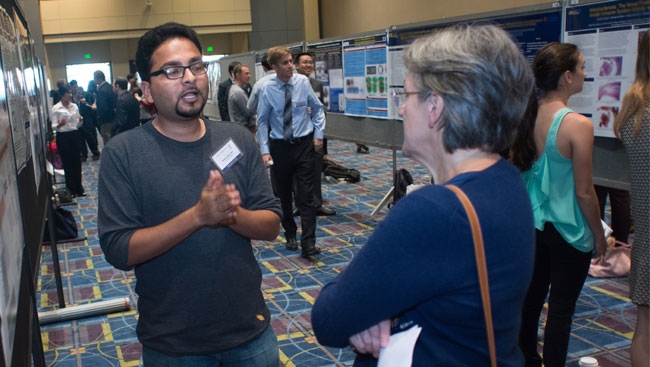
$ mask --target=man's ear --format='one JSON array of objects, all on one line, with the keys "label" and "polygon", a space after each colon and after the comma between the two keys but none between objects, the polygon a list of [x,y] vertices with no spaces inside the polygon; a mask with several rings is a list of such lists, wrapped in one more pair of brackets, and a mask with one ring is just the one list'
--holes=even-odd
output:
[{"label": "man's ear", "polygon": [[426,103],[427,103],[427,107],[429,111],[429,127],[432,128],[436,126],[439,122],[441,118],[444,107],[444,99],[440,96],[436,94],[432,94],[432,95],[428,97]]},{"label": "man's ear", "polygon": [[142,80],[140,87],[146,100],[153,103],[155,101],[154,100],[151,94],[151,87],[149,82],[143,81]]}]

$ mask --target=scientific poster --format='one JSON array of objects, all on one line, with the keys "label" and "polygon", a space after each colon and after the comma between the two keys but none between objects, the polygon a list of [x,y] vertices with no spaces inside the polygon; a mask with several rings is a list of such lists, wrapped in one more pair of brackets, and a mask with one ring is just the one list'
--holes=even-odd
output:
[{"label": "scientific poster", "polygon": [[[530,14],[508,15],[498,17],[474,19],[463,22],[445,23],[414,28],[393,30],[389,31],[388,50],[389,82],[389,92],[403,89],[403,81],[408,71],[405,67],[402,59],[404,49],[416,39],[430,34],[437,30],[466,23],[471,24],[493,24],[501,27],[511,35],[520,50],[531,64],[537,50],[549,42],[560,41],[562,24],[561,17],[561,9],[551,9],[551,10]],[[400,119],[397,113],[399,108],[391,102],[390,107],[390,117],[396,119]]]},{"label": "scientific poster", "polygon": [[298,44],[289,46],[288,47],[290,51],[292,56],[292,60],[294,60],[297,55],[303,52],[303,44],[302,43]]},{"label": "scientific poster", "polygon": [[208,62],[208,67],[207,72],[209,80],[209,95],[206,102],[217,105],[217,96],[218,88],[220,73],[220,64],[218,61]]},{"label": "scientific poster", "polygon": [[343,52],[344,102],[345,115],[381,118],[388,119],[388,75],[387,54],[386,33],[367,37],[345,40],[342,45]]},{"label": "scientific poster", "polygon": [[594,135],[604,137],[614,137],[613,128],[614,120],[620,109],[623,96],[634,81],[637,50],[641,34],[647,30],[650,25],[650,1],[623,0],[603,2],[565,8],[565,42],[576,44],[582,53],[585,60],[585,70],[587,74],[582,92],[571,97],[568,102],[569,107],[591,119],[594,125]]},{"label": "scientific poster", "polygon": [[39,122],[39,117],[37,97],[38,92],[36,88],[34,61],[29,33],[14,9],[14,18],[16,26],[19,49],[20,70],[23,80],[21,81],[23,94],[23,121],[25,121],[25,133],[28,138],[28,143],[31,149],[27,150],[29,154],[27,158],[33,157],[33,165],[36,188],[40,187],[41,173],[43,171],[45,154],[42,134]]},{"label": "scientific poster", "polygon": [[28,157],[31,153],[31,149],[28,145],[29,136],[25,134],[26,130],[24,116],[24,103],[22,90],[20,82],[21,77],[20,64],[15,26],[11,16],[4,9],[0,9],[0,44],[2,60],[2,67],[7,82],[6,89],[9,112],[9,117],[12,130],[12,138],[17,171],[20,174],[24,168]]},{"label": "scientific poster", "polygon": [[[4,79],[0,77],[0,322],[0,331],[2,338],[3,353],[6,360],[3,365],[10,365],[12,355],[15,331],[23,248],[24,244],[21,209],[19,204],[16,162],[14,155],[13,130],[10,124],[5,84]],[[6,21],[10,19],[4,9],[0,9],[0,17],[3,33],[12,28],[13,24],[8,27]],[[3,59],[0,55],[0,72],[4,71],[1,66],[5,64]],[[23,140],[22,131],[19,139]]]},{"label": "scientific poster", "polygon": [[328,113],[343,113],[344,100],[342,50],[342,41],[329,42],[307,45],[306,52],[312,55],[314,66],[314,73],[313,77],[323,82],[325,108]]},{"label": "scientific poster", "polygon": [[256,53],[255,58],[256,58],[255,67],[255,79],[256,81],[260,79],[264,76],[264,70],[262,66],[262,58],[267,55],[265,54],[267,53]]}]

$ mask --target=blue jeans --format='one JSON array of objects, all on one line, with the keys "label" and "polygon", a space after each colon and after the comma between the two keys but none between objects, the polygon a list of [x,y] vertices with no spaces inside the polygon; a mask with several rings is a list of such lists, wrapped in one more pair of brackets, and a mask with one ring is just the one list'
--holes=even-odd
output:
[{"label": "blue jeans", "polygon": [[279,367],[279,356],[277,339],[270,325],[259,337],[248,344],[232,350],[205,356],[169,356],[143,346],[142,356],[144,366],[159,367]]}]

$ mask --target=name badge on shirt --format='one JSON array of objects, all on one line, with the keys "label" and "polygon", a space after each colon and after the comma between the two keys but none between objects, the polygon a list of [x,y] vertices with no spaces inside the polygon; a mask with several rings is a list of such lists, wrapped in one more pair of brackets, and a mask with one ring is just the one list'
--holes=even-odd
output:
[{"label": "name badge on shirt", "polygon": [[298,101],[300,102],[296,102],[295,105],[297,107],[303,107],[307,105],[307,102],[305,101]]},{"label": "name badge on shirt", "polygon": [[212,160],[222,172],[224,172],[237,162],[242,157],[242,153],[231,138],[227,143],[222,146],[218,151],[211,156]]}]

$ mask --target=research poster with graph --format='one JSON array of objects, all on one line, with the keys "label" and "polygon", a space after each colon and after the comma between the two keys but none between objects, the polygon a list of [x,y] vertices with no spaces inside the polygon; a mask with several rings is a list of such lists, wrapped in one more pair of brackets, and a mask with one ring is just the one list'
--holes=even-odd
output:
[{"label": "research poster with graph", "polygon": [[343,55],[343,62],[345,115],[353,116],[370,117],[388,119],[388,75],[387,54],[386,33],[353,39],[344,40],[342,45]]},{"label": "research poster with graph", "polygon": [[614,137],[613,124],[620,109],[623,96],[634,81],[636,58],[640,36],[650,27],[650,0],[625,0],[594,3],[585,5],[566,7],[565,12],[565,42],[576,44],[583,55],[585,62],[586,77],[582,92],[571,97],[568,102],[569,107],[591,119],[594,124],[594,135],[604,137]]},{"label": "research poster with graph", "polygon": [[[418,38],[429,35],[439,29],[465,24],[493,24],[501,27],[509,33],[522,53],[531,64],[537,50],[549,42],[560,41],[562,25],[562,14],[561,9],[550,9],[545,11],[537,11],[533,13],[513,14],[487,18],[479,18],[460,22],[446,23],[416,27],[412,28],[394,29],[389,32],[388,45],[389,81],[389,94],[394,90],[401,91],[403,87],[403,82],[408,71],[403,62],[403,51]],[[398,115],[398,106],[391,102],[390,114],[392,119],[401,119]]]},{"label": "research poster with graph", "polygon": [[306,45],[306,52],[312,55],[314,67],[314,74],[311,76],[323,83],[325,110],[330,113],[343,113],[344,100],[343,87],[344,82],[343,75],[342,50],[342,41],[329,42]]}]

